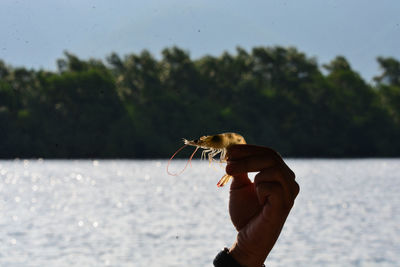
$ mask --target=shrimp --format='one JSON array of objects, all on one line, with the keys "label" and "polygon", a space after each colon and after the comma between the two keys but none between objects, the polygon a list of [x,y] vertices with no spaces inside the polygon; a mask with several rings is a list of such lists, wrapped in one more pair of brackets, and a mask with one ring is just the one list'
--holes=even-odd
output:
[{"label": "shrimp", "polygon": [[[191,155],[187,164],[189,164],[194,155],[200,147],[203,149],[201,156],[201,159],[209,158],[208,159],[210,163],[214,160],[214,157],[220,154],[220,162],[226,162],[227,158],[227,148],[235,144],[246,144],[244,137],[239,134],[230,132],[231,133],[224,133],[213,135],[203,136],[198,139],[192,140],[183,139],[185,145],[179,149],[171,158],[170,160],[182,149],[187,146],[193,146],[197,148]],[[225,174],[219,181],[217,184],[218,187],[221,187],[228,183],[232,176]],[[187,166],[186,164],[185,170]],[[168,165],[167,170],[168,172]]]}]

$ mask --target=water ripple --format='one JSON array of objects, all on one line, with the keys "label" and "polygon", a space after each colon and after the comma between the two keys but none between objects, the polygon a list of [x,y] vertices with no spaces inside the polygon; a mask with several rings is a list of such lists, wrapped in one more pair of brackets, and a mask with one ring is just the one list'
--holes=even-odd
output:
[{"label": "water ripple", "polygon": [[[209,168],[207,163],[194,161],[192,166],[183,175],[176,177],[166,175],[164,160],[145,161],[109,160],[58,161],[41,159],[30,160],[0,161],[0,228],[0,266],[209,266],[213,258],[221,247],[230,245],[235,240],[235,231],[231,225],[227,209],[229,188],[218,189],[215,185],[224,170]],[[290,160],[289,164],[296,172],[301,188],[301,192],[279,240],[267,261],[273,266],[395,266],[400,260],[400,208],[398,196],[400,182],[396,175],[400,170],[400,160]],[[184,163],[177,160],[172,167],[178,168]]]}]

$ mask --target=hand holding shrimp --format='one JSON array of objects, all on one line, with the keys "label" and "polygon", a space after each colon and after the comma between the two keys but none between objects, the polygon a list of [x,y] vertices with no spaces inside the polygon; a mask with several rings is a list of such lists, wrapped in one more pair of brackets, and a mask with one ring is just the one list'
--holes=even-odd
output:
[{"label": "hand holding shrimp", "polygon": [[[229,210],[232,222],[238,232],[236,241],[231,248],[229,253],[238,262],[244,266],[261,266],[278,238],[281,230],[299,192],[299,186],[295,180],[295,175],[285,163],[278,153],[271,149],[264,147],[248,145],[238,146],[233,145],[227,149],[227,161],[226,172],[233,177],[230,193]],[[253,183],[247,176],[247,172],[257,172]]]},{"label": "hand holding shrimp", "polygon": [[[194,140],[190,140],[184,139],[184,146],[177,150],[170,159],[170,162],[174,156],[187,145],[197,147],[190,157],[187,164],[189,164],[197,150],[200,148],[204,149],[201,155],[201,159],[208,157],[209,162],[211,163],[216,155],[220,154],[220,162],[226,162],[226,154],[227,150],[231,145],[238,144],[246,144],[245,139],[240,135],[236,133],[223,133],[219,134],[207,136],[203,136],[198,139]],[[229,181],[232,176],[225,174],[220,180],[217,184],[218,187],[222,187]],[[171,175],[179,175],[177,174],[171,174],[168,170],[169,162],[167,168],[167,172]],[[187,165],[186,165],[182,172],[184,171]]]},{"label": "hand holding shrimp", "polygon": [[[210,164],[216,155],[220,154],[220,162],[227,162],[226,173],[216,186],[223,186],[233,177],[230,193],[229,210],[231,220],[238,232],[236,241],[229,250],[230,264],[232,259],[242,266],[261,266],[265,260],[278,238],[296,197],[299,192],[299,186],[296,182],[294,174],[285,163],[278,153],[271,149],[264,147],[247,145],[243,137],[235,133],[224,133],[211,136],[204,136],[196,140],[184,140],[184,146],[174,153],[170,160],[181,150],[187,146],[196,146],[195,150],[188,160],[188,165],[196,152],[200,148],[204,149],[201,158],[208,158]],[[258,172],[253,183],[248,177],[247,172]],[[223,264],[223,257],[218,257],[221,253],[214,259],[214,264]]]}]

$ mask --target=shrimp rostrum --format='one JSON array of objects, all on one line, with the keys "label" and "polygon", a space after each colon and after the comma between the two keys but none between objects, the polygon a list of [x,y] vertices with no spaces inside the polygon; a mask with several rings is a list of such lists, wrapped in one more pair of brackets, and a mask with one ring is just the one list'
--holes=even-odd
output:
[{"label": "shrimp rostrum", "polygon": [[[227,150],[231,145],[238,144],[246,144],[245,139],[240,134],[229,132],[231,133],[224,133],[213,135],[203,136],[198,139],[192,140],[183,139],[185,145],[179,149],[171,158],[170,160],[181,150],[187,146],[192,146],[196,147],[195,151],[193,152],[188,161],[189,163],[199,148],[203,149],[201,156],[201,159],[208,159],[210,164],[219,153],[220,157],[220,162],[226,162],[227,158]],[[225,174],[220,180],[217,184],[218,187],[221,187],[228,183],[232,176]],[[176,174],[172,174],[167,172],[172,175],[178,175]],[[182,172],[185,170],[183,168]],[[167,170],[168,172],[168,165]]]}]

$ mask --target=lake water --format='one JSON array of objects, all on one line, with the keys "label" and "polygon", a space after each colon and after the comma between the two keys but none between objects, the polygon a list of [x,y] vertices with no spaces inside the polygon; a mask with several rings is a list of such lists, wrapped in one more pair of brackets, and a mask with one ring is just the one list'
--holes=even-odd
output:
[{"label": "lake water", "polygon": [[[211,266],[214,257],[222,247],[231,245],[235,238],[236,233],[230,222],[227,207],[229,189],[215,186],[224,171],[217,166],[209,167],[207,162],[194,161],[193,166],[179,177],[166,175],[166,160],[143,161],[127,160],[93,161],[89,160],[69,161],[39,160],[0,161],[0,266]],[[400,159],[368,159],[364,160],[287,160],[289,166],[296,172],[301,191],[278,241],[266,262],[268,266],[400,266]],[[183,161],[175,160],[170,168],[178,170],[184,165]]]}]

